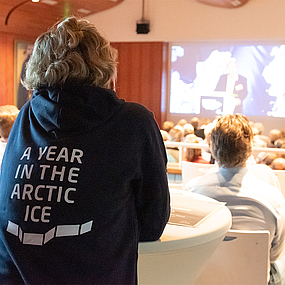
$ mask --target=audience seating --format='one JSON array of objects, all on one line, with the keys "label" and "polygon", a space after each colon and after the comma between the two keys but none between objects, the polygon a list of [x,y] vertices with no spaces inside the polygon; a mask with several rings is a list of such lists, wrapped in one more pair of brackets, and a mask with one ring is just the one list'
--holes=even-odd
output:
[{"label": "audience seating", "polygon": [[229,230],[223,242],[218,247],[209,260],[195,284],[196,285],[207,285],[205,284],[218,285],[266,285],[268,281],[269,267],[269,231],[251,231]]},{"label": "audience seating", "polygon": [[168,174],[180,174],[181,176],[181,168],[179,167],[179,163],[175,162],[168,162],[167,165],[167,170]]},{"label": "audience seating", "polygon": [[285,170],[273,170],[274,173],[277,177],[278,178],[281,190],[282,193],[285,198]]}]

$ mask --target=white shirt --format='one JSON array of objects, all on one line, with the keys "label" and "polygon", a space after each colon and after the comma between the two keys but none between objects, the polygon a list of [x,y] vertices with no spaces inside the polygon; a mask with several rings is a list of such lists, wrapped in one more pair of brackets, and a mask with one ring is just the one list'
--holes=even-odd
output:
[{"label": "white shirt", "polygon": [[270,253],[270,258],[271,262],[276,260],[282,252],[285,240],[285,200],[281,192],[275,187],[259,179],[246,167],[225,168],[221,167],[212,169],[203,176],[191,180],[185,185],[187,190],[213,198],[221,202],[226,202],[232,214],[232,229],[243,230],[268,230],[270,233],[271,248]]},{"label": "white shirt", "polygon": [[238,74],[237,74],[233,77],[231,77],[228,73],[227,78],[226,92],[230,94],[234,94],[234,88],[235,84],[238,79]]}]

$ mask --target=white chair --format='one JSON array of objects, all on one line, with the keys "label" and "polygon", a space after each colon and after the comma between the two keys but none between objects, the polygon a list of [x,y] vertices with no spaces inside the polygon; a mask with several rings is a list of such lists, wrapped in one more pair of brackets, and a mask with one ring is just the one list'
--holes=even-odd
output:
[{"label": "white chair", "polygon": [[183,189],[185,189],[185,186],[187,182],[193,178],[204,175],[206,172],[215,167],[217,167],[217,166],[213,164],[209,164],[195,163],[186,161],[182,161],[182,179]]},{"label": "white chair", "polygon": [[274,173],[277,177],[278,178],[281,190],[282,193],[285,198],[285,170],[273,170]]},{"label": "white chair", "polygon": [[223,242],[218,247],[209,260],[195,284],[196,285],[262,285],[266,285],[268,281],[269,267],[269,231],[247,231],[229,230]]}]

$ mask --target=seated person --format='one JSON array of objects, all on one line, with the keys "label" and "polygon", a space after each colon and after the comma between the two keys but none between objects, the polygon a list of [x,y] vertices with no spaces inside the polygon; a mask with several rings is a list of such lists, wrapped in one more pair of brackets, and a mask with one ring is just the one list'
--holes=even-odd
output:
[{"label": "seated person", "polygon": [[182,137],[181,142],[183,140],[184,134],[184,127],[182,127],[182,126],[178,124],[174,126],[174,129],[177,129],[181,131],[182,133]]},{"label": "seated person", "polygon": [[160,130],[163,140],[164,141],[168,141],[168,132],[164,130]]},{"label": "seated person", "polygon": [[[164,130],[160,130],[163,140],[164,141],[168,141],[168,132]],[[176,161],[167,151],[166,155],[167,153],[167,162],[176,162]]]},{"label": "seated person", "polygon": [[208,118],[201,118],[200,123],[200,129],[205,129],[206,126],[211,123],[211,120]]},{"label": "seated person", "polygon": [[256,162],[259,164],[263,164],[267,165],[272,168],[272,163],[277,157],[277,153],[271,152],[262,152],[258,153],[258,154],[256,158]]},{"label": "seated person", "polygon": [[[182,142],[183,137],[183,133],[182,132],[179,128],[175,127],[169,131],[169,134],[168,141],[173,142]],[[173,147],[169,146],[165,149],[167,150],[167,155],[170,157],[175,159],[175,162],[179,162],[179,148],[177,147]]]},{"label": "seated person", "polygon": [[187,125],[187,120],[185,119],[180,119],[177,124],[178,125],[182,126],[183,128],[186,123]]},{"label": "seated person", "polygon": [[194,128],[194,130],[195,130],[199,129],[200,125],[200,121],[198,117],[193,117],[190,122]]},{"label": "seated person", "polygon": [[212,198],[222,202],[226,202],[229,209],[232,215],[232,229],[239,230],[268,230],[270,233],[270,259],[271,265],[270,284],[277,284],[279,276],[272,273],[276,271],[276,265],[274,262],[279,258],[283,250],[285,237],[284,233],[285,227],[285,200],[282,194],[278,189],[267,183],[257,178],[249,169],[246,165],[247,159],[251,155],[253,134],[249,122],[245,116],[239,114],[235,115],[226,115],[220,118],[211,133],[210,145],[211,151],[219,167],[220,168],[214,168],[202,176],[191,180],[186,185],[186,189]]},{"label": "seated person", "polygon": [[272,163],[272,169],[275,170],[285,170],[285,159],[281,157],[277,157],[279,158],[275,158]]},{"label": "seated person", "polygon": [[19,112],[19,110],[16,106],[12,105],[3,105],[5,106],[0,106],[0,167],[1,169],[1,164],[4,153],[8,139],[12,126]]},{"label": "seated person", "polygon": [[[204,130],[205,136],[204,143],[208,144],[209,146],[210,144],[210,136],[211,132],[215,125],[217,121],[217,119],[216,119],[211,123],[210,123],[206,126]],[[208,153],[209,159],[208,159],[210,164],[215,164],[215,160],[212,155],[210,151],[210,149],[207,149],[209,150],[204,151]]]},{"label": "seated person", "polygon": [[266,146],[270,143],[270,140],[268,136],[264,135],[263,136],[264,127],[263,123],[259,122],[255,122],[253,126],[257,129],[257,133],[256,134],[260,140],[265,141],[263,142],[267,145]]},{"label": "seated person", "polygon": [[183,126],[184,130],[184,138],[186,138],[186,136],[190,134],[194,134],[194,127],[190,124],[188,123]]},{"label": "seated person", "polygon": [[200,121],[198,117],[193,117],[190,122],[194,128],[194,134],[198,137],[204,139],[205,139],[205,136],[204,129],[201,129],[200,126]]},{"label": "seated person", "polygon": [[267,147],[267,143],[263,140],[262,140],[258,134],[259,130],[254,126],[252,127],[253,133],[253,146],[256,147],[262,147],[266,148]]},{"label": "seated person", "polygon": [[[190,162],[198,163],[209,164],[209,161],[205,160],[202,156],[202,152],[201,148],[187,148],[185,154],[185,160],[189,161]],[[186,143],[199,143],[195,134],[190,134],[186,136]]]},{"label": "seated person", "polygon": [[169,132],[174,126],[174,123],[171,121],[165,121],[163,124],[162,130]]},{"label": "seated person", "polygon": [[275,140],[274,145],[275,148],[282,148],[282,146],[284,143],[284,139],[282,138],[278,138],[280,139]]},{"label": "seated person", "polygon": [[268,147],[272,147],[272,148],[276,147],[274,143],[275,143],[275,141],[281,138],[281,131],[277,129],[272,129],[271,131],[270,129],[269,136],[269,142],[267,146]]}]

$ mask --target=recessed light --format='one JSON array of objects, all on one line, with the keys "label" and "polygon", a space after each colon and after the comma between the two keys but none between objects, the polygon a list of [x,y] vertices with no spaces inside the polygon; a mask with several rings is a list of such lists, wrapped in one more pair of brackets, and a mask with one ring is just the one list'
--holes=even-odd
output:
[{"label": "recessed light", "polygon": [[81,8],[77,10],[79,13],[88,14],[90,14],[92,11],[82,8]]},{"label": "recessed light", "polygon": [[58,4],[58,2],[54,0],[41,0],[41,2],[49,5],[54,5]]}]

